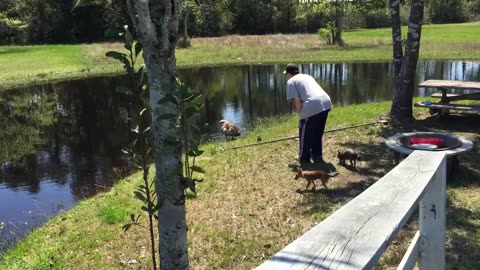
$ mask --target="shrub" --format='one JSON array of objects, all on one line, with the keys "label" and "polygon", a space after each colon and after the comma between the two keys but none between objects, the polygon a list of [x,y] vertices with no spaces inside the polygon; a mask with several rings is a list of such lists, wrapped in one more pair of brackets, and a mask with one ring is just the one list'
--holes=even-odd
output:
[{"label": "shrub", "polygon": [[325,42],[327,45],[331,45],[332,43],[331,35],[331,31],[327,28],[320,28],[319,30],[318,28],[317,35],[319,36],[320,40],[325,41]]},{"label": "shrub", "polygon": [[380,28],[387,27],[391,26],[391,19],[390,15],[386,10],[382,9],[378,9],[376,10],[372,10],[368,12],[365,16],[365,24],[367,28]]},{"label": "shrub", "polygon": [[8,43],[15,39],[15,38],[19,37],[24,33],[28,26],[26,23],[18,19],[9,17],[4,13],[0,12],[0,43]]},{"label": "shrub", "polygon": [[187,48],[191,47],[191,41],[190,37],[186,36],[181,36],[177,41],[177,48]]}]

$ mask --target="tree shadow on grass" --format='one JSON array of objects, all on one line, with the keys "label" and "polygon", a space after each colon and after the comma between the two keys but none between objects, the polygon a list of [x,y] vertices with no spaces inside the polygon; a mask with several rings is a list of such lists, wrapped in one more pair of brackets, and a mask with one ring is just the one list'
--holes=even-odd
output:
[{"label": "tree shadow on grass", "polygon": [[327,189],[320,187],[316,190],[301,190],[296,192],[303,194],[304,199],[300,205],[306,208],[304,214],[308,215],[312,215],[317,213],[321,211],[325,213],[329,213],[331,208],[336,204],[343,204],[349,201],[357,196],[365,190],[369,188],[372,184],[376,182],[376,179],[372,178],[362,180],[348,183],[342,187],[331,188]]},{"label": "tree shadow on grass", "polygon": [[476,114],[452,114],[440,117],[436,115],[426,117],[422,119],[416,119],[394,127],[390,125],[383,128],[379,135],[385,139],[398,133],[409,132],[453,132],[477,134],[480,134],[480,125],[477,124],[480,122],[480,115]]},{"label": "tree shadow on grass", "polygon": [[341,165],[346,169],[360,174],[365,177],[373,177],[380,178],[384,176],[389,171],[395,167],[394,158],[393,152],[392,152],[386,147],[384,143],[368,143],[351,142],[339,144],[342,149],[353,149],[359,153],[361,157],[361,161],[357,161],[356,169],[350,165]]},{"label": "tree shadow on grass", "polygon": [[478,254],[480,254],[480,236],[478,232],[480,228],[478,221],[480,218],[480,211],[467,209],[454,204],[451,199],[447,199],[447,214],[446,219],[447,235],[446,239],[447,269],[480,269],[480,262],[478,259]]},{"label": "tree shadow on grass", "polygon": [[449,115],[440,117],[436,116],[430,116],[426,118],[422,119],[415,120],[409,127],[414,128],[419,131],[434,131],[457,132],[479,134],[480,132],[480,115],[472,114],[451,114]]},{"label": "tree shadow on grass", "polygon": [[32,49],[31,48],[21,47],[10,47],[6,48],[1,48],[0,51],[0,55],[15,54],[23,53],[32,51]]}]

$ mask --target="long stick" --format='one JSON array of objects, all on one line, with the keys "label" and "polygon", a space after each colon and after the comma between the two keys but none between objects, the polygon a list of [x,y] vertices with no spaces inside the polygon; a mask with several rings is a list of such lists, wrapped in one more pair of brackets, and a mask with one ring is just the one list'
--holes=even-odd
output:
[{"label": "long stick", "polygon": [[[223,149],[223,151],[236,149],[248,147],[252,146],[256,146],[260,145],[273,143],[288,140],[299,138],[299,136],[292,136],[290,137],[289,137],[262,142],[250,144]],[[351,129],[369,125],[381,123],[385,124],[389,122],[385,120],[378,120],[380,121],[371,122],[352,126],[341,128],[334,129],[325,131],[324,133],[328,133]]]}]

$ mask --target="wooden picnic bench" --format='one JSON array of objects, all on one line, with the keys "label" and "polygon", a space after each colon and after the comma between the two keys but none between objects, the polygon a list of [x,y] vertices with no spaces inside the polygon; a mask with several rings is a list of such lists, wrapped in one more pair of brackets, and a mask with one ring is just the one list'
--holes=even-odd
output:
[{"label": "wooden picnic bench", "polygon": [[[432,103],[421,102],[415,103],[414,106],[417,107],[429,108],[431,114],[437,113],[439,112],[446,113],[450,110],[471,111],[476,112],[480,112],[480,105],[470,105],[452,104],[451,102],[463,100],[480,100],[480,82],[447,80],[428,80],[418,85],[418,87],[429,88],[436,88],[441,91],[431,95],[432,98],[441,98],[438,103],[430,102]],[[470,90],[477,91],[479,92],[467,93],[446,93],[449,89],[454,90]]]}]

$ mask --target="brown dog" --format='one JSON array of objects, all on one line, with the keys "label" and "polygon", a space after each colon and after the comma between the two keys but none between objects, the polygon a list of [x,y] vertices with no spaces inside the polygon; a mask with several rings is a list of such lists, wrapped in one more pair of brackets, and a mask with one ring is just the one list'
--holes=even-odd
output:
[{"label": "brown dog", "polygon": [[308,190],[310,184],[314,184],[313,185],[312,191],[316,189],[315,180],[319,179],[326,190],[327,189],[328,189],[327,185],[329,178],[338,175],[338,172],[332,175],[326,173],[322,171],[304,171],[300,168],[298,168],[298,171],[295,177],[295,179],[303,178],[307,180],[307,185],[305,189]]}]

